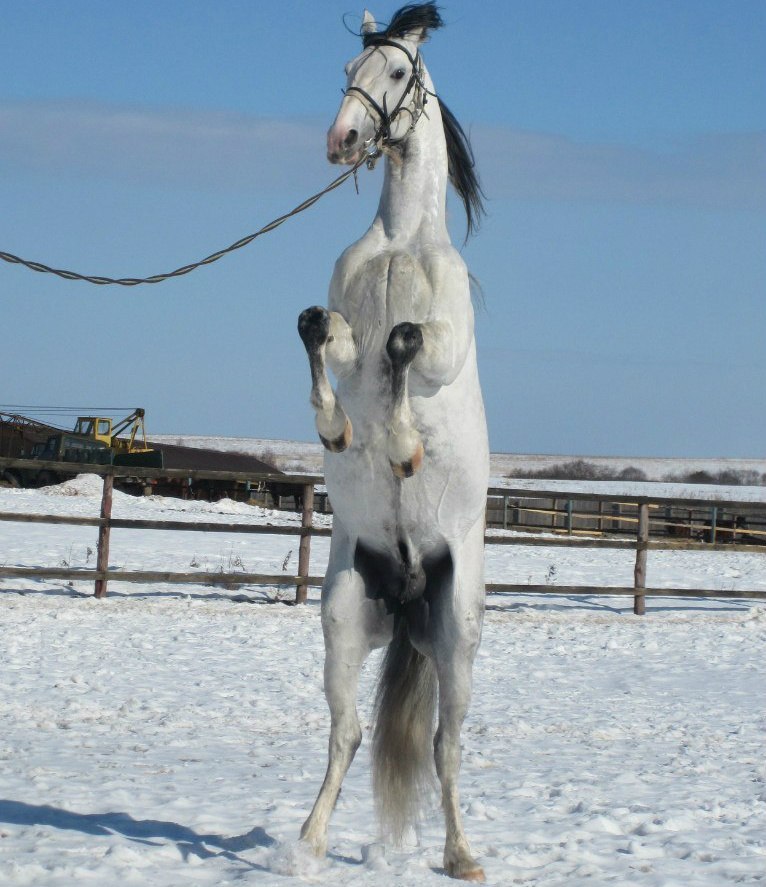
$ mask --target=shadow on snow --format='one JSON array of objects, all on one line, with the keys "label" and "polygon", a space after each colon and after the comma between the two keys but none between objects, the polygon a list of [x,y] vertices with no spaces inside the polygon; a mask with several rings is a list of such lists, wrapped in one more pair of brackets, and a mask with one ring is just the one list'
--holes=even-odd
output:
[{"label": "shadow on snow", "polygon": [[136,820],[126,813],[118,812],[83,814],[47,805],[35,805],[17,801],[0,799],[0,823],[23,826],[44,826],[96,836],[121,835],[133,841],[145,844],[158,846],[161,840],[175,843],[185,860],[192,855],[202,858],[221,857],[246,865],[253,869],[266,870],[261,866],[241,858],[236,854],[258,847],[271,847],[277,843],[262,827],[256,827],[244,834],[231,837],[214,834],[199,834],[192,829],[174,822],[155,820]]}]

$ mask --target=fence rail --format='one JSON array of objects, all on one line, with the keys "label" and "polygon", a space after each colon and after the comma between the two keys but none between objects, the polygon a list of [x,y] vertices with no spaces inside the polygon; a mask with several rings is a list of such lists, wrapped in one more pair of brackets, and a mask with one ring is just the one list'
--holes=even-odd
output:
[{"label": "fence rail", "polygon": [[[0,565],[0,578],[32,578],[95,581],[95,597],[105,597],[108,581],[220,585],[228,586],[255,585],[296,588],[295,603],[305,602],[308,588],[322,585],[323,577],[309,575],[311,536],[330,536],[330,529],[313,525],[314,487],[324,481],[320,475],[244,474],[240,472],[152,469],[0,458],[0,469],[19,466],[71,472],[94,473],[103,476],[103,491],[99,518],[0,512],[0,523],[5,521],[98,527],[96,569]],[[766,591],[752,590],[729,591],[646,587],[648,551],[671,550],[750,552],[766,555],[766,549],[760,545],[703,543],[690,540],[650,540],[650,508],[669,505],[713,509],[734,508],[766,508],[766,503],[714,498],[671,499],[660,496],[626,496],[591,492],[491,487],[487,496],[516,502],[549,499],[568,502],[566,511],[553,510],[567,517],[566,535],[504,535],[491,531],[484,536],[487,544],[635,550],[634,586],[575,586],[487,583],[487,593],[519,592],[541,594],[634,596],[634,613],[643,615],[646,597],[662,596],[766,599]],[[114,478],[127,476],[140,478],[169,477],[247,481],[277,480],[303,487],[303,506],[300,526],[160,520],[121,519],[111,517]],[[265,574],[238,572],[200,572],[124,571],[109,568],[109,545],[111,529],[131,529],[300,536],[297,574]],[[593,502],[623,505],[627,502],[636,510],[635,516],[620,517],[635,524],[636,532],[634,538],[597,538],[578,536],[573,526],[575,501]],[[613,520],[612,515],[603,515],[604,520]]]}]

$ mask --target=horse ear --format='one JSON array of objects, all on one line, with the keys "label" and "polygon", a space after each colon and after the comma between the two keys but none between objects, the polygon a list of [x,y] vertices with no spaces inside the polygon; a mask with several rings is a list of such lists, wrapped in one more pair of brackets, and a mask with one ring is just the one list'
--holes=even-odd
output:
[{"label": "horse ear", "polygon": [[378,27],[374,17],[367,9],[364,9],[361,31],[362,35],[377,33]]}]

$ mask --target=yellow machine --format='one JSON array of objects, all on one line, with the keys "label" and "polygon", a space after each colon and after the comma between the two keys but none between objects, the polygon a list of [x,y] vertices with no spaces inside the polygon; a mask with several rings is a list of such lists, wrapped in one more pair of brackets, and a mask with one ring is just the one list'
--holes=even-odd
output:
[{"label": "yellow machine", "polygon": [[[75,434],[82,435],[100,441],[119,453],[148,453],[153,451],[147,446],[144,420],[145,410],[139,407],[125,418],[115,422],[110,418],[102,417],[78,417],[74,430]],[[129,428],[129,437],[118,437]]]}]

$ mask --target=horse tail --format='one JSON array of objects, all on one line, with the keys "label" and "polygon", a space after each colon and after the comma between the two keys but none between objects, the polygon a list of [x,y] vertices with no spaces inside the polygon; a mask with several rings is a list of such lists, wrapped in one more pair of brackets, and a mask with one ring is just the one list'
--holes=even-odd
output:
[{"label": "horse tail", "polygon": [[373,788],[378,816],[384,833],[396,843],[401,843],[407,828],[418,820],[423,801],[431,792],[433,785],[433,729],[437,691],[436,671],[432,661],[415,649],[411,642],[406,618],[403,613],[397,614],[393,637],[382,664],[375,701],[375,723],[372,746],[373,768]]}]

